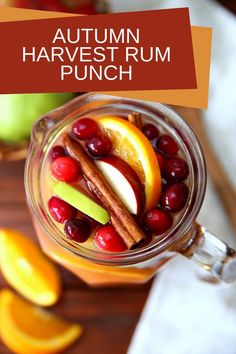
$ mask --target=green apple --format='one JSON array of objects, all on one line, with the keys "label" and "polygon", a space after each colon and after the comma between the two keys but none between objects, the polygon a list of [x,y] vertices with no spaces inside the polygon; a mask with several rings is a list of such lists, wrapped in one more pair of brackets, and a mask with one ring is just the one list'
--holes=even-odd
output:
[{"label": "green apple", "polygon": [[0,95],[0,140],[3,140],[7,142],[19,142],[28,138],[29,138],[32,126],[35,120],[49,111],[58,107],[73,97],[73,93],[38,93],[36,94],[4,94]]},{"label": "green apple", "polygon": [[69,184],[65,182],[57,182],[53,187],[53,191],[57,196],[85,214],[89,216],[103,225],[107,224],[110,219],[109,213],[102,207],[86,195],[73,187]]}]

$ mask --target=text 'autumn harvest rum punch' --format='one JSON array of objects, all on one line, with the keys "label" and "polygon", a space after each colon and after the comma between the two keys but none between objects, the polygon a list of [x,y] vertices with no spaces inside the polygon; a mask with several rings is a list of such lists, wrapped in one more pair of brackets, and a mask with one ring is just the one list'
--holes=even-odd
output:
[{"label": "text 'autumn harvest rum punch'", "polygon": [[[38,48],[34,46],[30,48],[23,46],[22,51],[22,58],[23,62],[29,61],[33,63],[37,63],[41,61],[50,62],[62,63],[66,61],[77,62],[79,65],[61,65],[61,81],[65,80],[67,76],[73,76],[77,81],[92,80],[94,77],[100,80],[123,80],[126,74],[129,80],[132,80],[132,63],[137,62],[170,62],[171,58],[171,47],[167,47],[149,46],[151,47],[138,46],[140,43],[140,30],[133,31],[129,28],[116,30],[112,29],[113,28],[100,30],[91,28],[78,28],[73,33],[69,28],[65,31],[59,28],[56,32],[52,42],[53,46],[48,49],[44,46]],[[125,63],[131,64],[115,65],[115,58],[118,54],[119,50],[118,44],[130,44],[126,47],[125,56]],[[100,64],[97,68],[91,64],[87,64],[81,67],[80,63],[92,63],[93,61],[100,63],[107,61],[114,64],[104,66]],[[88,45],[91,41],[96,43],[97,46],[93,48]],[[72,49],[65,44],[67,44],[78,44]],[[109,47],[105,44],[109,42]]]}]

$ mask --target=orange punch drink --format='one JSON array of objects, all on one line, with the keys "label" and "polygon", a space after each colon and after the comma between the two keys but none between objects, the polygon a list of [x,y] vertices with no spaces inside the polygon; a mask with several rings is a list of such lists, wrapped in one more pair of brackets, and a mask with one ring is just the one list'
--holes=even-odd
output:
[{"label": "orange punch drink", "polygon": [[194,221],[201,205],[205,189],[205,167],[201,149],[194,134],[181,117],[167,106],[96,94],[85,94],[39,119],[33,128],[25,173],[25,187],[29,206],[40,243],[45,253],[92,286],[145,283],[168,261],[178,252],[187,254],[197,233]]}]

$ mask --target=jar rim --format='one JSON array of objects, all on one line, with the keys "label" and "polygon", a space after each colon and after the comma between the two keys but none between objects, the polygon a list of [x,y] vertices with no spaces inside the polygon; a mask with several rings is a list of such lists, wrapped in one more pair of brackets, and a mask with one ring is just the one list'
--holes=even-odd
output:
[{"label": "jar rim", "polygon": [[[108,265],[129,265],[141,262],[149,259],[169,249],[172,245],[177,243],[179,239],[188,232],[194,222],[201,207],[204,198],[206,185],[206,168],[201,146],[195,134],[185,120],[173,109],[169,106],[164,104],[123,98],[119,97],[93,93],[88,93],[77,97],[68,103],[55,110],[48,113],[37,121],[32,130],[30,146],[26,161],[25,172],[25,184],[26,198],[31,211],[45,233],[59,245],[68,251],[75,255],[96,263]],[[188,149],[194,162],[194,172],[192,190],[192,194],[185,212],[177,224],[166,233],[165,237],[158,242],[142,247],[120,253],[108,253],[91,250],[77,244],[72,241],[65,242],[51,222],[45,223],[45,212],[39,206],[38,200],[40,195],[39,186],[39,168],[36,168],[39,164],[43,157],[43,148],[45,141],[52,131],[58,127],[63,119],[65,120],[76,112],[82,115],[89,107],[95,109],[97,106],[106,105],[110,107],[120,104],[122,106],[131,107],[144,110],[150,114],[160,117],[165,120],[171,126],[175,125],[175,131]]]}]

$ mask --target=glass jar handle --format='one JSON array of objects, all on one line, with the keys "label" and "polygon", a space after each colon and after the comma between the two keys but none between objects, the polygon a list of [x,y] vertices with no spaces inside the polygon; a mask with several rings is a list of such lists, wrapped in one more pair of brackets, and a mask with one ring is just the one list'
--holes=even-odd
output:
[{"label": "glass jar handle", "polygon": [[218,238],[204,227],[200,225],[196,224],[193,233],[194,237],[186,243],[185,248],[177,251],[193,261],[201,267],[211,272],[213,275],[227,283],[236,282],[236,251],[233,249],[223,241]]}]

